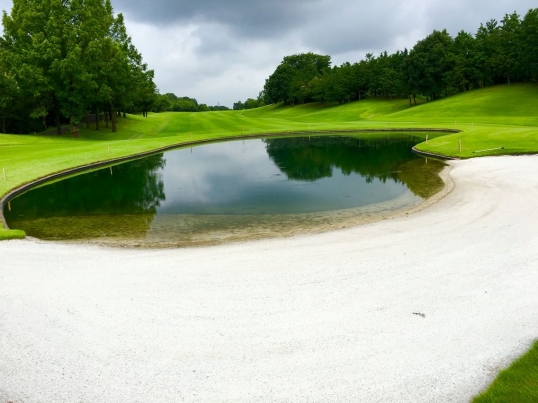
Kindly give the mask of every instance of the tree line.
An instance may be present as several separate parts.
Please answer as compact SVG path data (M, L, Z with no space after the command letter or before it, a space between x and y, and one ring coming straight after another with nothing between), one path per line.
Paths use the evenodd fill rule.
M249 98L244 102L240 101L234 103L233 106L233 110L241 110L252 109L264 106L266 105L264 98L264 95L263 90L259 95L257 99Z
M179 97L172 93L168 93L164 94L158 94L155 98L152 108L152 112L164 112L168 111L173 112L195 112L216 111L229 110L229 108L225 106L209 106L206 104L199 104L195 98L186 97Z
M69 123L75 135L80 122L92 114L98 130L101 115L111 122L111 128L114 133L119 112L141 112L145 117L152 107L157 93L153 70L149 70L127 33L122 14L115 16L110 0L13 0L13 7L9 14L4 11L2 20L4 33L0 40L0 130L4 133L23 133L46 130L49 125L55 126L57 133L61 134L63 125Z
M461 31L454 38L445 30L435 31L419 42L410 50L398 51L392 54L384 52L377 57L368 53L365 59L353 64L347 62L339 66L331 67L331 56L308 53L287 56L266 81L261 96L264 104L283 102L292 105L315 101L320 102L343 103L368 98L409 98L410 104L416 104L416 97L424 97L428 101L477 88L503 83L520 82L536 82L538 78L538 9L532 9L522 18L516 13L508 14L499 22L493 19L480 26L475 34Z

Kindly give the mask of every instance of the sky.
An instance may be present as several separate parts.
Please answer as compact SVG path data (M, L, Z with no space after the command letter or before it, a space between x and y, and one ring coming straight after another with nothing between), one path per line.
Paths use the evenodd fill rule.
M378 54L383 51L393 52L411 47L434 30L446 29L455 36L461 29L474 34L480 25L493 18L500 21L506 13L516 12L523 16L531 8L537 7L535 0L277 0L266 1L244 0L112 0L115 12L124 14L128 31L148 66L155 71L155 81L161 93L172 92L179 96L189 96L209 105L224 105L230 107L237 101L256 97L263 88L264 82L280 63L284 56L304 52L312 52L331 56L333 65L361 60L368 53ZM0 0L0 9L10 12L12 0Z

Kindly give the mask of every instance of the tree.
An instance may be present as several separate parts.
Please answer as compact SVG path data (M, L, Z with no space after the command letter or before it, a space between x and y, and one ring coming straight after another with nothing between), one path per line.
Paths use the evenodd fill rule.
M521 28L521 24L518 13L514 13L510 14L506 14L501 22L500 31L500 66L503 76L505 76L508 84L511 84L511 78L520 74L521 60L522 55L520 52L521 48L519 32Z
M413 72L413 76L416 81L416 86L421 93L427 95L432 101L444 92L446 97L448 93L449 73L452 67L451 61L452 59L453 41L447 31L442 31L435 31L427 37L417 43L410 53L410 67Z
M103 109L112 122L112 131L116 130L116 119L115 108L137 104L146 111L153 101L156 90L153 80L153 72L148 70L126 32L122 15L114 16L110 0L14 0L11 13L3 15L4 34L1 44L5 66L17 83L22 98L35 100L27 113L30 117L42 119L46 125L47 115L52 112L57 129L57 133L61 135L61 126L66 120L71 124L73 133L77 132L80 119L92 110Z
M460 31L454 39L454 45L451 63L453 67L451 71L448 74L448 80L451 86L452 86L460 91L467 91L473 87L477 87L480 79L480 73L476 64L476 58L477 46L475 38L470 34L464 31Z
M233 104L233 110L241 110L245 109L245 106L243 102L242 101L238 101Z
M523 73L526 79L532 81L538 80L538 8L536 8L528 11L521 23L521 28L519 34L519 43L521 47L521 53L520 57L522 64Z
M285 102L290 104L303 103L312 100L313 93L310 84L314 77L324 75L322 74L330 68L330 56L319 55L312 53L304 53L284 57L282 62L271 76L266 81L264 88L264 98L267 103Z
M4 60L2 50L0 47L0 114L1 124L0 128L2 133L7 133L8 119L13 116L13 109L15 101L19 94L19 89L16 80L4 66L2 62Z

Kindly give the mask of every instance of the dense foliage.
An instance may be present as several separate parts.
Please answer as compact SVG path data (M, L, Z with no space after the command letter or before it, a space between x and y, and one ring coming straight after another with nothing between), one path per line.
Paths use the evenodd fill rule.
M233 106L233 110L243 110L254 109L260 107L265 106L265 102L262 96L257 99L249 98L244 102L240 101L234 103Z
M209 106L205 104L199 104L195 98L185 97L179 97L172 93L167 93L162 95L160 94L156 96L152 109L155 112L163 112L167 111L178 112L201 112L208 111L229 110L229 108L224 106Z
M290 105L314 101L343 103L368 97L390 98L395 97L409 98L410 103L419 96L432 100L455 93L495 84L517 81L535 82L538 78L538 9L532 9L522 18L515 13L506 15L500 23L493 19L481 25L475 35L462 31L454 38L445 30L434 32L416 44L412 50L397 51L393 54L383 53L376 57L369 53L364 60L353 64L345 63L340 66L331 67L330 57L310 53L287 56L266 81L263 93L264 104L284 102Z
M2 132L23 133L46 130L50 123L56 126L57 133L61 134L63 124L69 122L75 135L82 119L92 114L98 128L101 114L110 122L114 133L119 111L139 111L145 115L153 104L156 88L153 80L154 72L148 69L126 32L123 15L114 16L110 0L14 0L10 15L4 12L3 18L4 34L0 41L0 128Z

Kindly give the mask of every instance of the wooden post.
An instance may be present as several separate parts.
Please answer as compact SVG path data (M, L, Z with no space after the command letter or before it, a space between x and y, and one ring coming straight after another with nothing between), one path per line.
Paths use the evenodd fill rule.
M462 150L462 142L463 141L459 140L459 150L460 154Z
M3 169L3 172L4 180L7 181L6 171L4 167Z
M8 210L11 211L11 205L9 200L8 205Z
M428 142L429 136L430 135L426 134L426 142Z
M110 174L113 175L113 171L111 166L110 169Z

